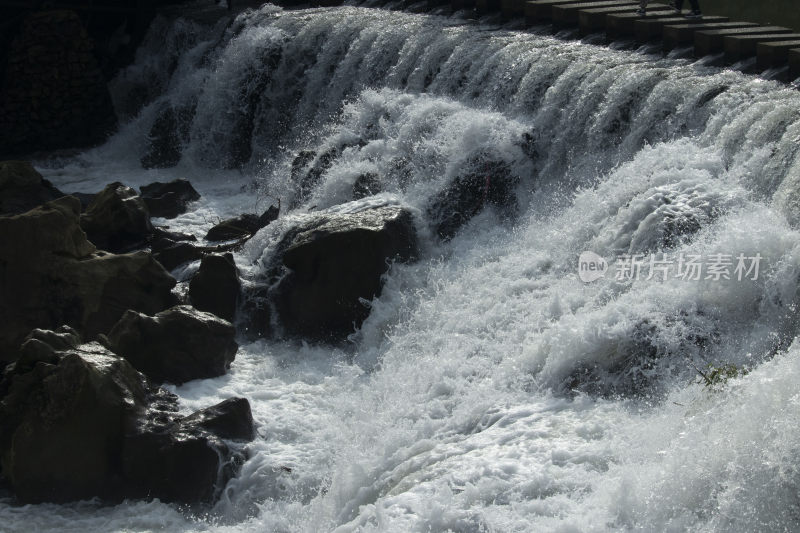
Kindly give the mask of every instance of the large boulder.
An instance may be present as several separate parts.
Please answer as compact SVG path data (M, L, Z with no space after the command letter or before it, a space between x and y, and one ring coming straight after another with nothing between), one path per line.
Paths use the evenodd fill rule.
M101 249L116 253L128 251L144 245L154 230L150 220L150 215L144 202L133 189L118 182L110 184L92 200L81 217L80 222L81 227L86 233L89 240Z
M255 434L249 404L245 399L235 398L184 417L178 414L177 396L152 385L126 361L97 343L79 344L77 333L61 327L58 332L35 330L22 346L20 359L6 369L0 381L0 463L5 479L21 502L61 502L98 497L107 501L117 501L127 498L159 498L165 501L183 503L211 502L235 472L234 466L242 461L221 439L250 440Z
M463 172L459 173L445 189L433 198L428 208L427 218L433 222L435 232L444 240L449 240L470 220L488 206L495 206L503 217L513 216L517 209L515 190L518 180L507 163L501 160L492 160L476 157L466 163Z
M39 174L28 161L1 161L0 166L0 215L10 215L23 213L42 204L64 196L61 192Z
M179 384L195 379L215 377L225 374L235 356L238 346L234 339L235 329L230 323L211 314L197 310L189 306L177 306L151 317L134 311L127 311L107 335L107 346L115 353L124 357L137 369L156 382L167 382Z
M188 210L189 203L200 199L200 195L193 187L190 182L184 179L177 179L167 183L155 182L140 188L141 196L149 211L151 217L174 218Z
M60 502L90 498L117 490L113 483L123 441L132 424L146 409L147 387L141 376L125 361L96 343L72 346L62 351L57 351L35 335L23 345L21 359L5 373L2 400L0 404L0 462L4 476L19 499L25 502Z
M244 238L248 238L278 218L279 214L279 207L271 206L265 212L260 215L250 214L245 214L229 219L224 220L215 225L207 232L206 239L213 242Z
M417 250L417 237L412 214L408 209L397 206L383 206L349 213L339 212L323 212L287 232L278 246L279 271L274 273L278 281L273 293L281 324L287 333L313 339L340 341L357 328L369 314L369 307L363 303L380 295L384 276L392 261L407 262L415 259Z
M223 255L216 254L208 255L202 258L199 269L190 282L189 287L189 297L193 306L200 310L209 312L230 322L234 321L241 291L241 285L238 272L232 254L228 253Z
M23 338L34 328L52 329L64 324L72 326L88 339L109 331L127 309L154 314L175 304L175 296L170 292L177 282L146 252L118 255L100 252L88 241L79 224L80 201L75 198L67 196L20 215L0 218L0 295L0 354L4 354L6 360L13 358Z

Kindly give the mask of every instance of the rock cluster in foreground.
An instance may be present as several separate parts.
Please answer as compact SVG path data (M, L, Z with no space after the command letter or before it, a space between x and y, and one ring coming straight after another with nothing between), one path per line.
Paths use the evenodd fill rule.
M34 330L22 346L19 359L5 370L0 383L0 463L4 476L19 499L25 502L62 502L99 496L108 500L154 497L173 502L209 502L234 472L238 459L222 439L250 440L253 435L253 421L246 399L235 399L187 416L178 415L175 396L153 385L127 361L96 342L81 344L79 334L64 326L57 331Z

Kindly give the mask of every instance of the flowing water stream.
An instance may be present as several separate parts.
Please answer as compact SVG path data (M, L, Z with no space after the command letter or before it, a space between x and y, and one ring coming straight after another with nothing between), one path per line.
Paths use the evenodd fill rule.
M310 212L399 203L412 207L423 248L417 264L393 266L367 320L345 345L336 347L279 339L243 343L229 375L173 387L187 412L236 395L250 399L259 434L240 473L213 508L184 509L157 502L16 506L0 501L0 531L156 531L271 532L796 531L800 526L800 346L796 343L800 276L800 105L800 93L780 84L683 60L556 39L543 31L522 31L459 18L352 7L287 11L268 5L211 28L186 20L157 19L133 66L120 74L111 87L124 125L105 145L78 155L44 159L36 166L63 191L95 192L115 179L134 186L186 176L203 195L195 210L168 222L171 228L202 236L218 218L262 210L281 199L283 218L259 232L235 258L245 281L259 275L281 231ZM515 202L481 211L449 241L440 241L431 228L429 201L464 172L482 172L499 161L513 178ZM151 128L169 108L177 124L177 167L143 170ZM291 177L292 162L302 149L330 155L331 163L316 183L301 184ZM606 275L586 283L578 277L578 256L588 250L607 261ZM354 181L368 172L378 176L381 193L351 203ZM697 373L736 368L737 375L708 387ZM684 274L689 257L703 268L698 280ZM184 280L198 265L188 265L173 273ZM631 258L643 261L641 272L625 268Z

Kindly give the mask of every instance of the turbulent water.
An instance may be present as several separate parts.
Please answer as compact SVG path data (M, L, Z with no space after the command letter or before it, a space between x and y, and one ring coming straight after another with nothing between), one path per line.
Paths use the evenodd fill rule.
M607 48L465 19L351 7L286 12L269 5L211 29L186 20L157 20L134 65L113 81L114 98L125 125L103 146L76 156L45 159L36 166L64 191L93 191L116 179L133 186L186 176L204 196L195 209L168 224L201 237L218 217L260 211L280 199L284 218L258 233L235 258L246 281L257 277L281 231L310 212L398 202L413 207L423 246L419 263L393 266L367 320L344 346L332 347L279 339L244 343L228 375L175 387L187 412L235 395L250 399L260 435L249 447L249 459L214 507L185 509L157 502L20 506L0 502L0 531L428 532L595 531L791 531L800 528L800 346L796 344L800 264L800 99L797 91L773 82L641 50ZM514 176L516 208L486 208L445 243L431 231L429 202L459 175L499 160ZM143 170L151 128L169 107L178 118L180 162L174 169ZM334 162L311 187L291 178L291 163L301 150L330 151ZM657 275L623 276L627 256L675 260ZM591 283L578 278L578 256L587 250L607 260L608 273ZM350 204L354 181L365 172L379 176L382 193ZM701 256L701 279L683 279L677 257ZM711 275L716 253L731 258L728 279ZM738 255L760 258L758 273L736 271ZM736 376L704 383L714 368L737 369ZM195 266L173 273L184 280Z

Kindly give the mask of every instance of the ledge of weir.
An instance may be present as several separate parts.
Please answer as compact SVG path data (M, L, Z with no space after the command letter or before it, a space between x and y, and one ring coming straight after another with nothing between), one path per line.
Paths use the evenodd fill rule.
M733 69L800 88L800 31L781 25L770 24L762 18L760 22L736 21L725 15L710 14L694 19L678 15L668 4L651 2L644 17L637 14L638 0L398 0L391 2L372 0L356 4L339 0L314 0L308 3L285 0L271 3L290 10L353 5L363 7L462 17L466 20L480 20L501 25L505 28L523 31L529 29L550 33L566 40L579 39L590 44L604 44L619 49L637 50L646 47L647 53L661 53L668 57L702 60L704 65ZM249 8L257 8L265 3L259 0L230 0L232 5L230 10L224 0L197 0L161 9L165 15L182 16L206 23L213 23ZM798 21L790 21L792 27L800 23L800 15Z

